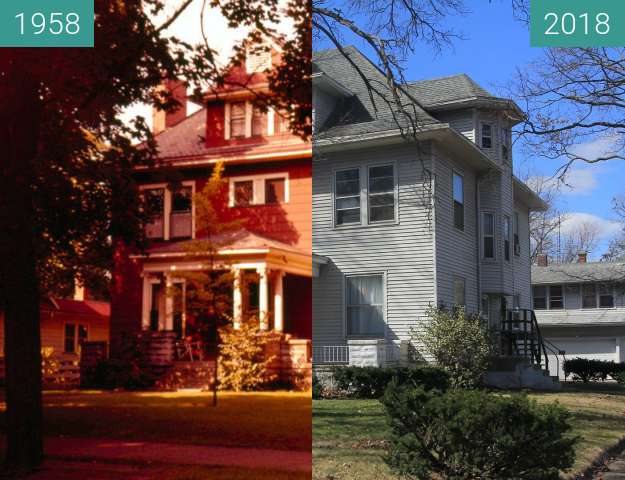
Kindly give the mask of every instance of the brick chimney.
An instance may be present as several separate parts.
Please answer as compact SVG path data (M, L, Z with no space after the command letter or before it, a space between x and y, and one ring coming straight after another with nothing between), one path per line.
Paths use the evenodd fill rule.
M153 109L153 134L156 135L166 129L182 121L187 115L187 88L186 83L180 80L165 80L160 88L168 90L171 94L172 97L180 103L180 107L173 111L167 112L157 109Z
M548 265L548 255L546 254L544 254L540 253L542 254L537 254L536 259L537 266L543 267L547 267Z
M578 262L579 264L583 264L587 263L587 252L579 252L578 255Z

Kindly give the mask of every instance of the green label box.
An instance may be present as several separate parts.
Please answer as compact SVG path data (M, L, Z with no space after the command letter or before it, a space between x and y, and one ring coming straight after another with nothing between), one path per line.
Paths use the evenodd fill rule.
M0 0L0 48L5 47L94 47L94 0Z
M531 0L530 20L531 46L536 47L612 47L625 46L625 0Z

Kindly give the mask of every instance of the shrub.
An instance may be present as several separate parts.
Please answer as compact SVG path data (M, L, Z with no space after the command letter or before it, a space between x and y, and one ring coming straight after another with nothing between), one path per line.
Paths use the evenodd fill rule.
M141 368L137 362L117 359L100 359L94 368L90 370L87 378L83 378L81 383L84 388L91 388L107 390L121 389L130 390L143 390L151 388L155 385L156 378L153 373L144 368Z
M266 355L266 346L271 340L272 334L260 330L258 320L252 318L242 323L237 330L229 325L220 329L219 335L220 339L218 364L219 374L219 388L224 390L245 391L253 390L270 384L276 380L277 376L270 371L269 367L276 357Z
M419 385L428 390L433 389L446 390L449 386L449 377L447 373L438 367L427 365L418 365L420 366L397 368L363 367L336 367L333 371L333 376L337 389L345 393L349 398L376 399L382 397L388 384L395 378L400 385Z
M431 320L421 333L416 334L417 339L424 345L426 351L434 358L437 363L449 373L452 388L473 388L480 384L482 376L487 370L496 351L492 332L485 328L479 315L467 315L462 307L451 311L439 308L432 308L427 312Z
M313 374L312 381L312 398L315 399L321 399L323 395L323 387L321 383L315 374Z
M569 413L557 404L539 405L524 395L502 396L476 390L427 391L419 387L408 388L399 386L394 382L388 388L382 401L385 406L391 427L390 447L387 462L396 473L418 479L440 478L448 480L510 480L514 479L537 480L557 480L559 470L566 470L573 465L575 439L567 435L571 428L568 422Z
M623 385L625 385L625 372L619 372L614 375L614 379L616 380L618 384Z
M612 361L606 361L582 358L566 359L563 365L563 369L566 376L572 375L573 380L587 383L591 381L596 381L600 380L604 381L609 377L616 379L617 375L625 371L625 363L616 363Z

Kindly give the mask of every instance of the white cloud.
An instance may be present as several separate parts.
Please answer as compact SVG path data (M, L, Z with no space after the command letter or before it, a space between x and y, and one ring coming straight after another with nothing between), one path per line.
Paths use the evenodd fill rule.
M622 136L613 134L600 137L592 141L574 146L569 149L570 153L579 157L589 160L595 160L601 157L606 157L617 153L622 150Z
M581 212L571 212L564 215L561 226L561 234L566 235L575 232L580 225L589 225L595 228L598 234L598 240L607 240L622 231L622 224L618 222L600 217L592 214Z
M532 177L527 180L528 185L537 191L551 190L553 188L557 190L560 194L570 196L583 196L590 195L600 185L597 176L602 170L597 166L585 168L573 168L568 171L566 177L563 181L557 178L542 176Z

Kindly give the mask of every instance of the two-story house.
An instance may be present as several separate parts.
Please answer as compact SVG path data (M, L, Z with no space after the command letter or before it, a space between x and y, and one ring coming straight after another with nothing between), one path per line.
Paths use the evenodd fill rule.
M577 357L620 362L625 362L625 263L587 262L587 255L580 252L577 263L561 264L549 264L547 255L540 255L536 266L532 266L533 306L543 336L552 348L550 365L551 373L563 376L561 365L563 360Z
M226 86L207 92L201 109L188 116L186 112L186 88L175 81L167 85L184 107L174 113L155 112L154 123L159 156L155 167L137 169L136 178L155 215L145 229L150 245L142 252L121 244L117 253L111 305L111 339L113 345L126 335L141 332L174 332L179 339L188 334L183 301L173 298L184 286L178 272L195 269L202 259L190 261L185 245L192 240L203 236L196 228L193 195L203 189L217 162L223 162L228 187L224 193L220 211L224 221L236 218L243 221L240 234L218 252L225 265L233 270L232 314L235 327L245 314L251 312L260 317L262 327L282 334L305 350L310 349L311 327L311 145L290 132L285 116L271 108L265 112L255 104L259 92L267 94L269 86L265 72L281 59L278 51L250 55L244 64L232 70ZM173 171L178 176L175 184L168 181ZM242 277L248 281L244 290ZM168 288L178 283L179 289Z
M383 365L403 360L413 347L419 354L420 346L414 335L428 320L426 312L430 306L464 306L469 313L481 313L495 329L500 326L503 313L516 307L531 309L529 238L529 211L546 207L540 198L513 175L511 129L524 115L512 100L495 97L464 75L401 84L403 108L411 112L418 128L402 125L392 103L381 98L390 96L385 75L356 48L347 47L347 58L335 49L314 53L313 87L314 121L313 164L313 364Z

